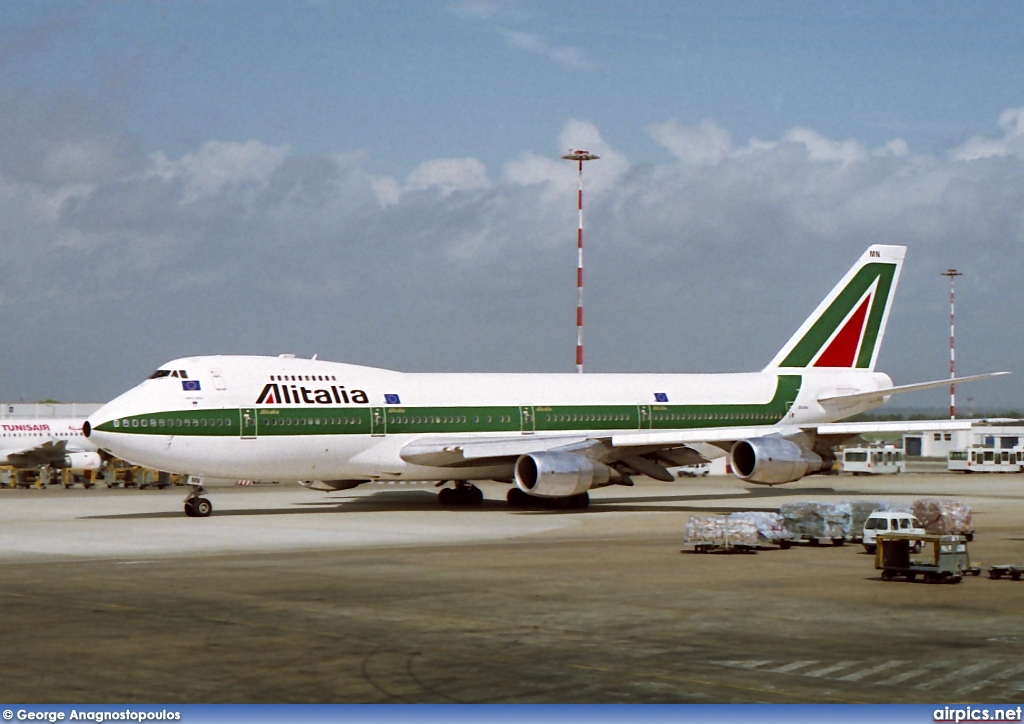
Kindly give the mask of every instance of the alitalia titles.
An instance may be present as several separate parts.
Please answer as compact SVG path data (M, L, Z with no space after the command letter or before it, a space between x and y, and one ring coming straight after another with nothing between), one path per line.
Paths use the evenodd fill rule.
M256 404L278 405L283 404L322 404L326 405L349 404L369 404L369 400L366 392L358 389L347 389L343 386L337 385L332 385L326 388L310 388L295 384L282 384L271 382L266 384L257 399Z

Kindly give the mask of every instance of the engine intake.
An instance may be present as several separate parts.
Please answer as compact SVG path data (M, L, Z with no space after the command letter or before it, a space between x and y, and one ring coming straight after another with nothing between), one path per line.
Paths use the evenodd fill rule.
M520 490L534 496L546 498L559 498L582 494L590 489L618 483L622 476L611 467L578 454L562 452L542 452L523 455L515 463L515 483Z
M772 485L793 482L805 476L828 468L830 464L819 455L790 440L778 437L762 437L738 441L732 446L731 459L734 473L743 480L759 484Z

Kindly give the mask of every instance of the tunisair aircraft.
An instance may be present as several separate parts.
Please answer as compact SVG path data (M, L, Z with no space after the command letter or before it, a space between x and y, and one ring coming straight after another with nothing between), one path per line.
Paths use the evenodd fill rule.
M84 431L101 449L136 464L192 476L184 511L195 518L210 515L212 504L201 496L203 477L316 481L321 489L342 490L375 480L439 481L442 504L476 504L484 497L473 481L493 480L512 484L506 499L515 506L544 498L565 508L586 507L590 488L631 484L634 475L669 481L674 479L669 469L729 455L734 473L747 482L777 485L831 469L834 445L885 424L832 422L882 405L892 394L947 385L949 380L897 386L875 366L906 247L872 245L768 365L761 372L717 374L448 374L408 373L290 356L206 356L177 359L162 366L147 380L107 404L89 418ZM898 423L899 430L965 427L967 423L935 422Z
M0 464L22 469L49 467L51 469L95 470L101 468L102 460L94 444L83 436L83 418L45 418L31 419L5 418L0 421Z

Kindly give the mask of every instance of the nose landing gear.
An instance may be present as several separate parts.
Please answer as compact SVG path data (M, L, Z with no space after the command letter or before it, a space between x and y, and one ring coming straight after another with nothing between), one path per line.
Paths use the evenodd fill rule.
M207 517L213 512L212 503L207 499L201 496L205 491L202 485L202 478L195 476L189 476L187 483L191 489L185 500L184 507L185 514L189 517Z

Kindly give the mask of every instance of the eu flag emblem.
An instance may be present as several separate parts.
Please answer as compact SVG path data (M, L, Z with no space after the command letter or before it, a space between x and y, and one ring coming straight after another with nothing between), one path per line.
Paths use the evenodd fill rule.
M661 392L654 393L655 402L664 403L668 403L668 394Z
M395 394L385 394L385 403L389 405L401 405L399 395Z
M183 391L200 391L201 389L200 382L197 380L182 380L181 382Z

